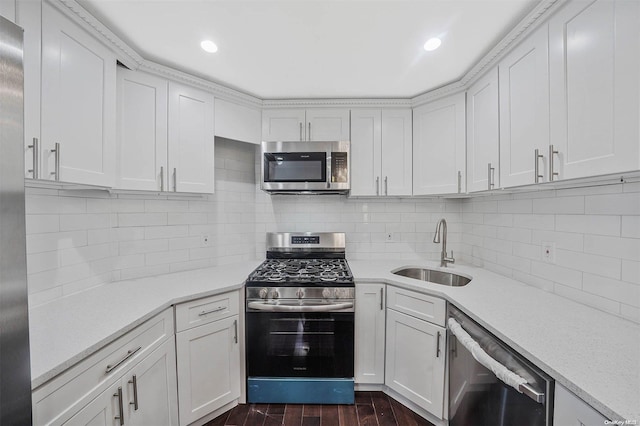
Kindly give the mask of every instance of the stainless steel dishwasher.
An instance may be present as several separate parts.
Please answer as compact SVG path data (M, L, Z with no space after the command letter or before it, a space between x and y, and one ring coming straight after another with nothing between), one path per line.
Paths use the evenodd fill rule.
M449 426L527 426L552 425L553 399L554 381L548 376L455 307L449 305L448 311L449 373Z

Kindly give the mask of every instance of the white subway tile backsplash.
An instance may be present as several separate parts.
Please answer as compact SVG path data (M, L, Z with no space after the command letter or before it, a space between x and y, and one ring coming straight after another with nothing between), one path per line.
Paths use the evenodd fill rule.
M152 240L147 240L125 241L119 243L119 254L122 256L133 254L148 253L153 252L168 251L168 239L154 239Z
M522 214L514 214L513 226L519 228L531 229L546 230L553 230L555 227L555 215L530 214L526 215Z
M167 225L167 213L118 213L118 226L121 227L154 226Z
M529 199L522 199L518 200L508 200L498 201L498 207L497 211L503 213L528 214L533 213L533 200Z
M575 196L573 197L564 197L542 198L533 200L533 214L583 214L585 209L584 204L584 197L580 196Z
M607 194L588 196L585 197L585 214L622 215L640 215L640 196L636 193L622 193L618 194Z
M625 304L626 303L621 303L620 307L621 309L621 315L625 318L635 322L640 323L640 308L639 308Z
M178 250L162 252L145 253L145 265L149 266L154 265L164 264L168 264L176 262L184 262L190 260L189 251L188 249Z
M84 246L87 245L87 231L69 231L67 232L62 232L27 235L26 239L27 245L27 254L64 249L74 247Z
M620 216L594 215L563 215L556 216L556 231L573 232L583 234L620 236Z
M627 238L640 238L640 216L622 216L622 221L621 236Z
M27 273L32 274L58 268L60 265L58 251L50 251L30 254L27 258Z
M169 238L184 237L189 235L189 227L186 225L182 225L178 226L150 226L144 228L144 238L148 239Z
M584 237L582 234L551 231L546 231L534 230L532 233L532 244L541 246L546 242L551 242L556 244L556 248L575 251L583 251L584 245Z
M584 248L585 252L599 255L603 257L610 257L622 259L635 260L640 259L640 239L634 238L623 238L603 236L585 235Z
M91 262L97 260L111 257L110 244L100 244L68 249L58 250L61 267L62 266Z
M593 294L620 302L636 307L640 307L640 285L625 282L606 278L600 276L589 274L584 274L583 284L582 289L587 292Z
M26 214L26 231L27 235L54 232L58 232L60 229L60 216L56 214L54 215L38 215Z
M86 199L81 198L69 197L45 196L27 196L25 202L26 213L31 215L42 214L63 214L86 213Z
M571 287L556 283L554 284L554 293L582 304L593 307L600 310L611 313L615 315L620 315L621 305L619 302L596 295Z
M546 279L546 280L559 283L576 288L582 288L583 272L573 269L567 268L553 264L535 261L531 263L531 275Z
M557 263L576 270L596 274L602 276L619 279L621 275L621 259L607 257L558 249L556 255Z
M60 228L61 231L67 231L89 229L93 229L110 228L110 214L88 214L64 214L59 216Z
M623 258L622 263L622 271L621 278L622 280L640 285L640 262L638 261L624 260Z

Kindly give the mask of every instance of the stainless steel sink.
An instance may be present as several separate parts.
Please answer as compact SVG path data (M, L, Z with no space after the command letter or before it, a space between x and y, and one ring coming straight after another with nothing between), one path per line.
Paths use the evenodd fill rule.
M464 286L469 283L472 279L452 273L422 268L410 267L409 268L405 268L392 272L393 274L410 278L429 282L449 286Z

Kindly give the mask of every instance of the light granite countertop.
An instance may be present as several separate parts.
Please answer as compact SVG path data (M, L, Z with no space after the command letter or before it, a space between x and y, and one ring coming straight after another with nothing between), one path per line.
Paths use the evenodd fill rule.
M369 282L383 282L441 297L452 303L556 380L612 420L640 420L640 325L605 313L523 284L483 269L460 265L450 265L447 270L474 278L467 286L455 288L428 283L394 275L390 272L403 266L418 266L439 269L434 262L397 260L382 261L349 261L357 285ZM244 263L110 283L30 310L30 325L32 388L36 388L171 305L240 288L248 275L261 261L249 261Z

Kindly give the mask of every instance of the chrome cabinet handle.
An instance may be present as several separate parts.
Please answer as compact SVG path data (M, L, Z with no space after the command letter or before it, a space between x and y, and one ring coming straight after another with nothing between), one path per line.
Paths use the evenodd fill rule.
M254 301L247 304L247 308L263 311L274 312L327 312L353 308L353 303L349 302L321 305L306 306L294 305L281 305Z
M134 375L133 375L131 380L128 381L128 383L133 385L133 395L134 401L129 403L129 404L134 406L134 411L137 411L139 407L138 402L137 378L137 377L138 376Z
M38 138L33 138L33 142L32 145L28 145L28 148L32 149L32 169L28 170L32 175L32 179L38 179L39 173L39 142Z
M115 364L111 365L111 364L106 366L106 373L109 373L115 369L136 353L143 347L139 345L136 349L130 350L118 361Z
M457 193L461 193L461 171L458 171L457 174Z
M441 351L440 350L440 340L441 334L439 330L437 333L437 342L436 353L436 357L439 357Z
M114 417L114 418L119 420L119 424L122 426L124 425L124 415L123 398L122 387L118 387L117 392L118 393L113 394L113 396L118 398L118 403L119 409L118 411L119 415Z
M237 345L238 341L238 320L234 320L234 341Z
M173 191L176 192L177 192L177 170L178 169L174 168L173 173L173 183L174 181L173 187Z
M388 195L388 178L386 175L384 180L385 190L385 195Z
M311 122L309 122L308 125L308 131L307 140L310 141L311 139Z
M379 196L380 194L380 180L379 176L377 177L376 178L376 196Z
M51 172L51 176L53 174L55 182L60 180L60 145L59 143L55 143L55 148L50 151L55 154L55 168L53 172Z
M205 316L211 313L213 313L221 311L226 309L226 306L221 306L207 311L203 311L198 314L200 316Z
M303 141L303 123L301 122L299 122L299 130L300 136L299 140L302 141Z
M494 183L493 180L494 176L495 168L492 167L491 163L488 163L488 190L490 190L494 187Z
M160 191L164 192L164 168L162 165L160 168Z
M554 145L549 145L549 181L554 181L555 177L559 176L559 173L554 171L554 154L556 155L560 152L556 150L554 150Z
M384 310L384 288L381 288L380 291L380 310Z
M535 175L534 182L538 184L543 177L544 176L539 174L539 159L544 157L542 156L544 155L539 154L539 149L535 149L534 154L534 177Z

